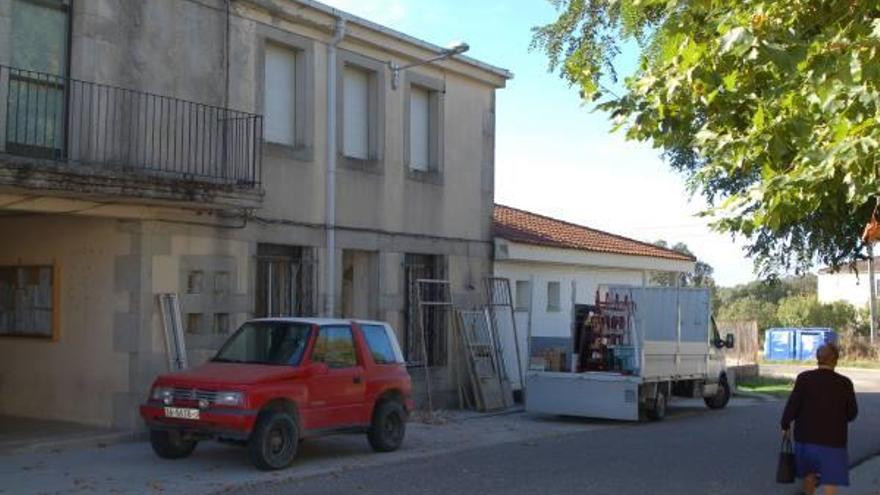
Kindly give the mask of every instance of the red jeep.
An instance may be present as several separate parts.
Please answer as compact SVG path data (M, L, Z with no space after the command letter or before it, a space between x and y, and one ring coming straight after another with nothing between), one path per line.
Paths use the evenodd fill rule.
M174 459L188 456L200 440L211 438L247 445L252 462L260 469L271 470L290 466L301 438L335 432L365 432L373 449L382 452L397 450L403 441L407 416L412 409L411 384L394 331L389 325L380 322L295 318L268 318L248 321L237 330L210 361L193 369L159 376L154 383L148 400L139 410L150 429L151 444L158 457Z

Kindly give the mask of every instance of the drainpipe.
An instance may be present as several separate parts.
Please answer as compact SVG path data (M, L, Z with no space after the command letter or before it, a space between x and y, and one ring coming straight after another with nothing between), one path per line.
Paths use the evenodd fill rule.
M327 96L326 161L325 225L326 231L326 278L327 296L325 302L324 314L328 317L334 316L335 309L336 249L335 229L336 215L336 177L337 145L338 141L336 129L337 105L337 47L344 37L346 30L345 18L336 18L336 23L333 37L327 45L327 80L326 84Z

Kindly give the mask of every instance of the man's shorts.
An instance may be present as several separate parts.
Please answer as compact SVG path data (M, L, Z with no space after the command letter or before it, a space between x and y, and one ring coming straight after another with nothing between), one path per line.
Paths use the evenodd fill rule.
M817 475L820 484L836 486L849 486L849 466L847 449L807 443L795 442L796 474L799 479L811 474Z

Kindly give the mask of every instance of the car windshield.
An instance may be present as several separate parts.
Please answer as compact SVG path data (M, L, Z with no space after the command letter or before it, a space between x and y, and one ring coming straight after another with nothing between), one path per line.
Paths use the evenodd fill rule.
M303 323L296 323L273 321L246 322L228 340L212 360L216 362L224 362L279 365L298 365L302 358L308 341L311 325Z

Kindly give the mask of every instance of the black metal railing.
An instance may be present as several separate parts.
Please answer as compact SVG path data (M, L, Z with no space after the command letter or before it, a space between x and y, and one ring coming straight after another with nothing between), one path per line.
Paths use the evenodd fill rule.
M261 181L261 164L262 116L184 100L0 65L0 153L124 171L180 179L229 185L257 186Z

